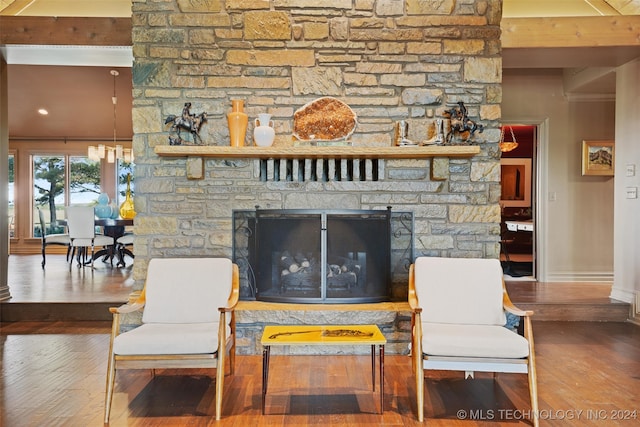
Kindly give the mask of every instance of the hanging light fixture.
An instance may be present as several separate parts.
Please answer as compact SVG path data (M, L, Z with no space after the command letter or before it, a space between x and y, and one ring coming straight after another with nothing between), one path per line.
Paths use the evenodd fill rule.
M504 138L504 131L505 127L501 127L501 133L499 145L501 152L509 152L513 150L518 147L518 144L513 130L511 126L507 126L509 129L512 137L512 141L505 141Z
M116 113L117 109L116 82L116 78L120 73L116 70L111 70L110 73L113 77L113 94L112 98L113 110L113 146L108 146L104 144L99 144L96 146L88 146L88 158L97 162L106 158L108 163L114 163L116 159L129 163L133 161L133 154L132 149L125 148L120 144L117 143L117 118Z

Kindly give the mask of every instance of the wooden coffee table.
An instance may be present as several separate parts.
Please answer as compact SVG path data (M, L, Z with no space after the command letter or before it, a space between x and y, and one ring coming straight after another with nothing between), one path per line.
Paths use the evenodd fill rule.
M375 391L375 346L379 346L380 408L380 414L384 412L384 347L387 340L376 325L280 325L276 326L265 326L261 341L263 347L262 414L264 414L269 372L270 352L271 346L327 345L371 345L372 390Z

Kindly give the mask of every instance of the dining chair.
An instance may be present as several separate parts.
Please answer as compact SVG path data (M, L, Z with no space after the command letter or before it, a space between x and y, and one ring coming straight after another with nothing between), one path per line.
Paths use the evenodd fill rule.
M70 238L68 233L57 233L47 234L47 229L43 211L39 208L37 208L38 212L41 231L41 244L42 260L41 264L43 269L45 268L46 260L46 252L45 248L50 245L67 246L67 263L69 260L69 255L71 251Z
M534 312L521 310L512 304L505 287L502 268L499 259L418 257L410 267L408 300L412 313L412 332L411 351L416 383L418 420L422 422L424 418L424 370L465 371L465 378L473 377L475 372L523 373L528 376L533 426L538 426L538 402L535 357L531 317ZM524 330L522 335L506 327L505 311L524 319Z
M118 259L118 267L126 267L125 259L125 255L133 253L129 248L133 246L134 241L134 237L133 233L129 232L125 232L125 234L118 238L117 238L115 242Z
M91 248L91 269L94 265L94 255L96 246L101 247L113 246L115 242L112 237L96 234L95 229L95 217L94 208L90 206L68 206L66 210L67 223L70 241L70 245L73 251L78 248L77 258L79 266L85 266L85 256L88 248ZM71 269L73 262L73 255L69 264Z
M227 258L154 258L149 261L145 284L138 299L131 303L109 309L113 316L107 371L104 416L104 424L109 423L117 369L198 368L215 368L215 420L221 419L226 360L228 355L230 374L234 375L235 359L235 308L239 298L239 273L237 265ZM142 325L121 333L120 315L142 311Z

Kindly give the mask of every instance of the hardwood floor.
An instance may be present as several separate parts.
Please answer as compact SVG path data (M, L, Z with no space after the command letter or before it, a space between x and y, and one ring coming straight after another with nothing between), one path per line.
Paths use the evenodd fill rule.
M238 356L236 375L227 377L222 421L214 421L214 377L202 371L157 371L155 377L146 371L124 371L117 374L111 426L261 426L358 425L416 426L413 380L408 356L386 355L385 360L385 413L377 414L377 393L370 392L369 356L273 356L266 415L261 416L261 356ZM1 323L0 421L3 426L102 426L102 418L110 322L21 322ZM562 322L534 320L542 426L629 426L638 424L640 377L640 328L626 322ZM500 374L495 382L490 374L477 374L475 380L464 380L461 375L437 372L428 374L425 396L427 424L435 426L503 426L528 425L529 405L526 375ZM8 262L12 301L1 305L30 303L46 305L67 300L78 302L125 302L132 289L131 268L118 269L98 263L95 270L68 268L63 256L48 256L45 272L40 265L40 256L12 256ZM561 284L516 281L508 283L511 298L518 304L539 304L538 308L557 302L574 306L595 303L608 307L610 286L590 284ZM632 420L613 420L617 416L626 416Z
M216 422L214 416L214 377L200 370L158 370L154 378L149 371L122 371L117 374L111 426L313 426L317 425L364 426L416 426L415 393L409 357L392 355L385 358L385 413L378 414L378 394L371 391L369 356L272 356L266 415L261 415L261 356L238 356L235 375L226 377L222 421ZM3 426L102 426L109 325L105 322L16 322L2 325L2 371L0 376L1 418ZM607 322L533 322L536 345L541 426L638 426L640 406L640 328L629 323ZM425 397L426 423L431 426L510 426L529 425L530 408L526 376L519 374L499 374L495 382L490 374L476 374L476 379L463 380L462 374L436 372L427 374Z
M45 269L41 267L42 255L10 255L8 263L8 283L11 295L11 302L111 302L126 302L133 288L131 259L127 258L127 267L121 269L96 259L93 270L89 267L79 268L75 262L70 269L64 255L51 255L47 254Z

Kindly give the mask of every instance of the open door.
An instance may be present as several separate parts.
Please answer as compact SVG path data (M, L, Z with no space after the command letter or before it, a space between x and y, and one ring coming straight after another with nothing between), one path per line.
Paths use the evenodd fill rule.
M502 126L501 161L501 260L505 274L513 278L523 278L535 280L535 266L536 258L535 243L536 239L535 214L535 160L537 141L537 127L533 125L514 124L506 123Z

